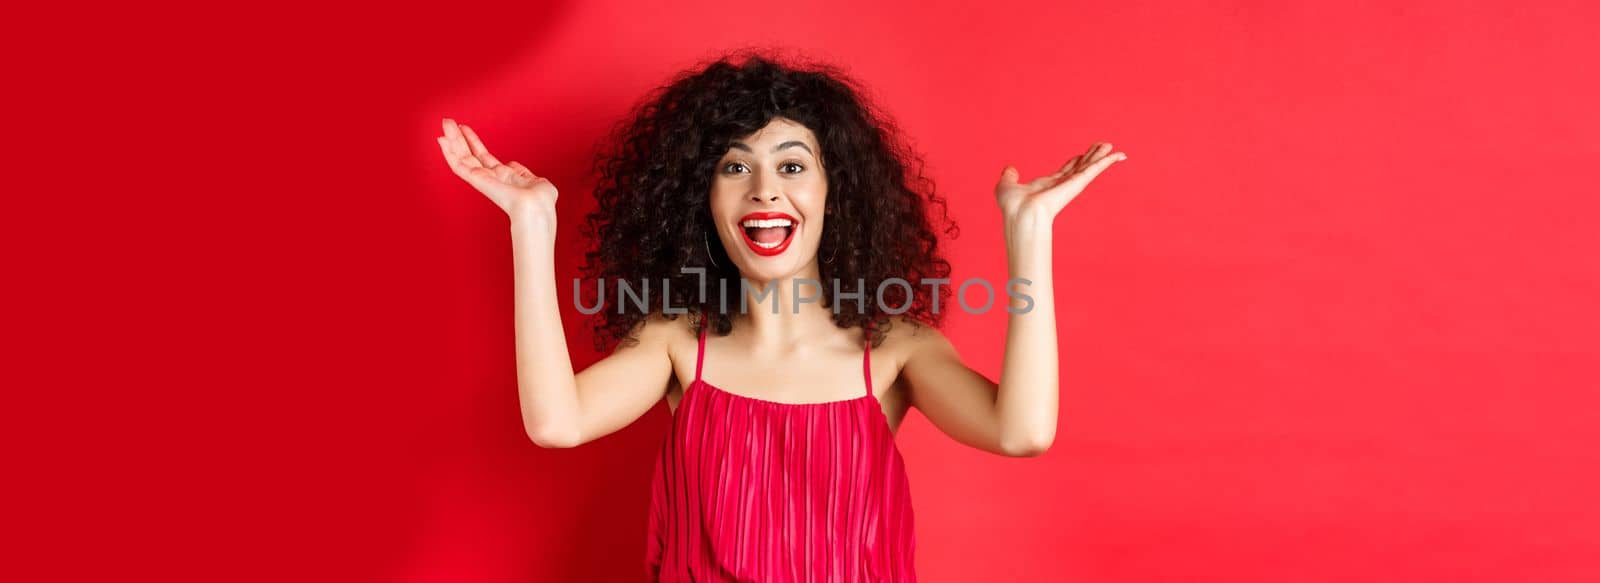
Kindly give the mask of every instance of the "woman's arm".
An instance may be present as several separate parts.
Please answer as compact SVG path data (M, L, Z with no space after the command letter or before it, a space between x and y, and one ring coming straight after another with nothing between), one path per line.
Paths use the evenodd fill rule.
M936 332L909 343L908 356L902 371L913 403L936 427L965 444L1006 456L1032 456L1042 454L1053 442L1057 426L1059 379L1052 259L1052 229L1054 217L1102 171L1127 155L1112 151L1109 143L1097 143L1082 155L1072 158L1056 173L1019 184L1016 168L1007 166L995 191L1003 214L1009 278L1029 280L1016 286L1033 302L1019 298L1011 300L1011 308L1027 312L1010 312L1001 375L998 385L965 366L948 340Z
M654 318L642 324L637 345L623 347L575 376L560 315L554 268L557 190L551 183L515 161L503 164L493 157L471 129L446 118L439 144L452 170L506 212L510 219L514 269L514 319L518 390L525 433L542 447L572 447L597 439L631 423L663 397L673 372L667 348L672 338L674 322Z

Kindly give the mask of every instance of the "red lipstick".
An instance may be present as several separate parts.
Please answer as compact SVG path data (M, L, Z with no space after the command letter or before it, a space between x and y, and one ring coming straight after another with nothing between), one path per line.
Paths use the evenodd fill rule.
M749 213L739 220L739 230L748 248L753 252L762 256L775 256L784 252L792 241L799 225L799 221L787 213L767 211Z

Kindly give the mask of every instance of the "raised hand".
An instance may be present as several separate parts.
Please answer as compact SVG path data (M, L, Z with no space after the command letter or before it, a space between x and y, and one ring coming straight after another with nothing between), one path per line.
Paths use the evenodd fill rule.
M1006 220L1011 221L1026 217L1051 220L1069 203L1079 195L1096 176L1116 162L1127 159L1126 153L1112 152L1111 143L1099 142L1091 146L1088 151L1068 160L1057 172L1037 178L1025 183L1018 183L1019 173L1015 166L1008 166L1004 169L996 190L997 201Z
M557 188L548 180L535 174L518 162L513 161L503 164L490 154L473 130L465 125L460 125L446 117L443 121L443 135L437 138L446 161L454 173L482 193L514 219L521 213L532 212L549 213L543 216L551 218L555 217L554 204L558 196Z

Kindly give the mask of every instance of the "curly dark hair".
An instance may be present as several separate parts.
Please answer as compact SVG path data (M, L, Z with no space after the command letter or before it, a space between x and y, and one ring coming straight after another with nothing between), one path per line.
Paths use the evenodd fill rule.
M943 313L932 310L932 302L949 305L950 286L923 285L926 278L948 278L952 267L940 254L936 222L954 239L959 233L932 181L923 175L924 160L903 141L895 123L865 97L869 93L835 66L740 50L676 75L667 85L653 89L607 137L595 158L597 208L587 216L582 233L595 244L586 255L583 276L597 282L628 281L636 292L643 281L651 282L651 305L644 311L606 304L593 320L596 348L604 351L609 343L632 341L635 327L661 309L660 282L668 281L670 305L710 324L710 331L723 336L731 331L740 296L740 275L719 244L706 245L706 233L714 234L708 200L715 167L732 141L750 135L778 116L806 126L818 138L828 183L826 206L829 213L819 251L822 282L838 281L842 293L856 292L856 281L865 282L863 311L852 298L841 301L832 318L840 328L867 325L873 346L880 345L896 314L934 326L942 325ZM910 298L905 285L885 285L882 307L874 299L881 283L896 277L910 283ZM700 297L701 276L679 270L684 267L704 267L706 296ZM832 283L823 285L821 305L832 306ZM610 284L601 300L618 296Z

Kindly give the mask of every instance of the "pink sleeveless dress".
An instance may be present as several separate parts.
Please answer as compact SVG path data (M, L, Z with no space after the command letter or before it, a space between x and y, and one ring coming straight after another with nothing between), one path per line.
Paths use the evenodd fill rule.
M686 389L657 458L652 480L647 565L650 580L664 582L915 582L913 511L904 464L883 411L871 388L869 343L863 357L864 395L853 399L820 403L781 403L730 393L701 380L707 330L700 328L695 380Z

